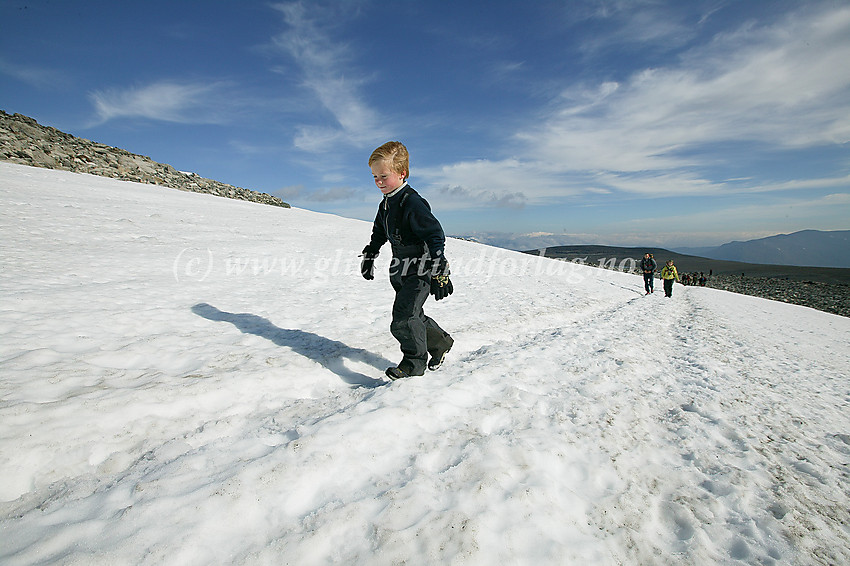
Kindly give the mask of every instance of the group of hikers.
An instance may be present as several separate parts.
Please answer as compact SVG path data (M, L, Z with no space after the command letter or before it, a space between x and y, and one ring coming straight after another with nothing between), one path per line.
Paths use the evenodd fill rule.
M693 273L686 273L682 274L681 279L682 284L687 286L690 285L694 285L705 286L708 280L708 276L706 276L704 272L695 272Z
M648 295L654 292L654 279L657 268L657 263L654 258L652 253L646 252L640 264L641 270L643 274L646 293ZM660 275L663 281L664 292L666 297L672 297L672 293L674 281L680 281L679 275L672 259L668 259L665 265L661 270Z
M664 283L665 297L672 297L673 281L679 281L686 286L705 286L712 272L710 271L708 276L703 272L683 273L680 277L672 259L669 259L661 270L660 276ZM646 252L643 259L641 260L640 267L644 277L645 288L647 296L655 291L653 285L657 264L652 253Z

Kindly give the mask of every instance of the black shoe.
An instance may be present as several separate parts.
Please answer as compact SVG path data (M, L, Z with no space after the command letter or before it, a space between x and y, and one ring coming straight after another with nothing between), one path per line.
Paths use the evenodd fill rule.
M403 378L410 377L410 374L406 373L405 371L398 367L390 367L384 372L390 380L394 381L398 379Z
M445 341L446 347L435 350L431 358L428 363L428 370L434 371L440 368L444 361L446 355L451 349L453 345L453 339L450 337L446 337Z
M403 360L398 367L391 367L386 370L385 373L392 381L402 378L424 375L424 369L421 373L416 373L411 363L407 360Z

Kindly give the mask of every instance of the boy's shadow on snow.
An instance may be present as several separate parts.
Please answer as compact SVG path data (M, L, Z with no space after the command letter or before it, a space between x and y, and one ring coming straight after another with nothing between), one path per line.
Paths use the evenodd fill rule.
M231 323L244 333L257 335L267 339L278 345L290 348L297 353L317 362L340 377L345 382L355 386L372 387L382 385L384 381L374 379L349 369L344 365L343 360L348 359L367 363L382 371L393 364L389 360L362 349L353 348L341 342L329 339L313 333L295 329L284 329L276 326L266 319L250 313L229 313L205 303L199 303L191 308L192 312L206 319Z

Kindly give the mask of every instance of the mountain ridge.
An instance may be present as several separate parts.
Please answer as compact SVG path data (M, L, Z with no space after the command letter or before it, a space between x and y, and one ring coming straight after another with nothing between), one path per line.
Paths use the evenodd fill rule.
M170 165L155 162L149 157L68 134L52 127L39 124L35 119L21 114L9 114L0 109L0 160L25 165L81 173L86 173L104 177L156 185L188 191L288 208L289 204L277 197L256 191L205 178L193 173L179 171Z
M614 248L663 249L682 254L714 259L756 264L789 265L804 267L827 267L850 268L850 230L825 231L808 229L788 234L780 234L753 240L735 241L713 246L670 246L663 248L658 245L614 245L598 241L599 237L583 234L559 234L540 232L519 234L488 232L473 232L460 236L465 239L499 247L519 251L572 246L608 246Z
M716 247L688 248L675 248L685 254L691 253L713 259L735 261L748 263L814 267L850 268L850 230L823 231L807 229L787 234L782 234L746 241L732 241Z

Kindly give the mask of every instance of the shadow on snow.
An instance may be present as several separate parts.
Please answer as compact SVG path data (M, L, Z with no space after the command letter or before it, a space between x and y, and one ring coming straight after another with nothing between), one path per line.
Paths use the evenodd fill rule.
M382 372L387 367L393 365L391 361L362 349L353 348L341 342L329 339L313 333L296 329L285 329L276 326L267 319L250 313L231 313L220 310L206 303L200 303L191 307L193 313L209 320L227 322L231 323L243 333L256 335L269 340L279 346L288 347L297 353L315 361L334 373L348 384L365 387L375 387L385 383L381 380L377 380L349 369L344 365L344 358L367 363Z

